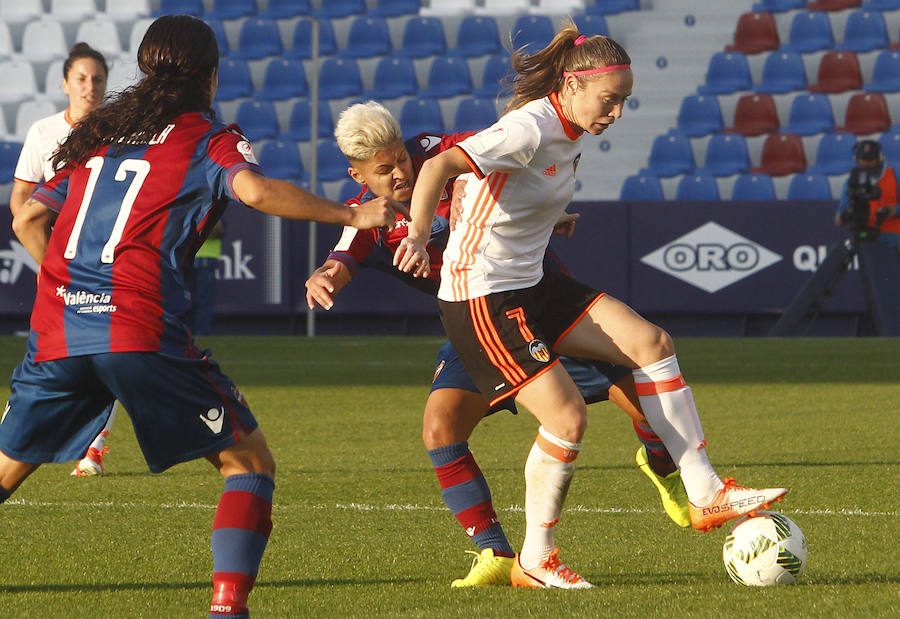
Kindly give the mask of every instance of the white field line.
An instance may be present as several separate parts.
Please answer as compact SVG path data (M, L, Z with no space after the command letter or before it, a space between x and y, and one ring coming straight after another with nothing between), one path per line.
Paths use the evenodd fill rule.
M186 502L170 503L146 503L101 501L93 502L60 502L34 501L22 499L8 499L4 505L28 507L87 508L109 507L131 509L186 509L215 510L217 505ZM354 503L320 504L298 504L290 505L278 504L277 499L273 509L277 511L314 510L341 510L367 512L394 511L433 511L444 512L447 508L443 505L405 504L376 504ZM786 510L776 506L779 513L790 514L824 516L867 517L900 517L900 511L871 511L856 509L844 509ZM592 507L581 505L565 507L566 512L609 514L647 514L660 513L658 509L621 508L617 507ZM503 512L523 513L525 509L517 504L497 510Z

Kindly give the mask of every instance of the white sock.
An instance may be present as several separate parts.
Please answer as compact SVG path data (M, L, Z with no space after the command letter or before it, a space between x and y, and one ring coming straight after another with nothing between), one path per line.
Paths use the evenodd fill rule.
M89 447L93 447L98 451L102 451L107 437L112 427L119 404L118 399L113 403L109 417L103 429L93 441Z
M528 456L525 467L526 495L526 534L519 560L525 569L534 569L544 562L555 547L554 534L555 526L558 522L574 471L574 461L581 449L581 443L572 443L559 438L540 427L537 436Z
M696 505L707 505L724 485L710 463L705 450L706 442L691 390L685 383L676 358L672 356L633 371L640 403L644 413L653 430L658 434L680 470L682 479L690 501Z

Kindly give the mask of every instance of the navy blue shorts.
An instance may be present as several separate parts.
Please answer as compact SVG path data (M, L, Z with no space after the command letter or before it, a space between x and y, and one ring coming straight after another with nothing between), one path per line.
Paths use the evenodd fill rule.
M599 361L572 358L561 355L560 361L569 373L585 400L587 404L608 400L608 388L631 373L631 369ZM451 342L447 341L438 352L435 372L432 384L431 391L447 388L459 389L475 393L480 393L464 366ZM491 407L488 414L504 410L517 414L514 396L502 400Z
M196 357L179 358L152 352L126 352L89 355L36 363L30 351L15 370L11 382L11 394L0 428L0 451L17 460L30 463L62 462L81 458L90 444L106 423L112 403L117 398L129 414L150 471L158 473L178 463L217 453L238 441L238 432L250 433L258 425L239 390L206 353L196 351Z

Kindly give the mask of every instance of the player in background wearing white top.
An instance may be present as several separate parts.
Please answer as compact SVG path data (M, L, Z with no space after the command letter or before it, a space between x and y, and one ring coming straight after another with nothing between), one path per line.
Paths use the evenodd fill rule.
M14 217L39 183L53 177L55 173L51 160L60 143L66 139L74 126L102 104L106 91L108 68L104 55L83 42L74 45L63 65L62 89L68 97L69 105L65 110L35 121L28 131L14 174L14 184L10 199L10 208ZM114 422L118 401L112 404L106 425L94 440L71 474L75 476L103 475L103 458L108 449L104 444Z
M559 354L603 360L632 368L643 412L679 467L688 496L692 526L705 531L728 520L761 509L787 492L783 488L758 489L738 487L732 479L721 480L708 460L703 432L690 389L683 380L670 335L613 297L542 271L541 260L554 226L572 199L582 134L601 135L621 114L634 82L626 51L608 36L584 37L569 21L546 48L532 55L513 54L514 96L498 123L424 163L412 194L410 230L393 257L398 269L422 277L430 273L426 247L433 214L446 179L459 175L468 180L461 221L449 237L442 268L439 297L444 327L479 389L492 401L512 395L542 423L526 463L526 537L511 574L513 586L585 588L593 586L559 560L554 536L587 424L585 404L570 377L558 362Z

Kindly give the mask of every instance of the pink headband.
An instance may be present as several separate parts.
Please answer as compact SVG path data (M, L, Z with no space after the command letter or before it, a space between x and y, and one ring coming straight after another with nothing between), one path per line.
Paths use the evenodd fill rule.
M626 64L615 65L579 71L567 71L563 73L563 77L572 75L578 77L599 74L612 71L630 69L630 65Z
M578 46L582 44L588 38L587 36L582 34L583 35L578 36L574 41L574 46Z

